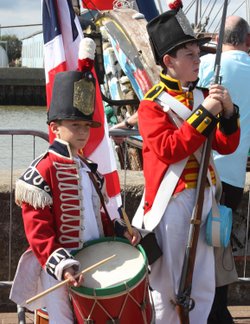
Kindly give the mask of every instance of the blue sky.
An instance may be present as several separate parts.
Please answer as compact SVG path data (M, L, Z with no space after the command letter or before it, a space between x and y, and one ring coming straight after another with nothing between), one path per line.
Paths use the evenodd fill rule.
M41 4L40 0L0 0L0 24L2 27L20 25L37 24L41 23ZM1 35L8 34L13 34L17 35L20 39L25 37L37 31L41 30L41 27L23 27L21 28L1 28ZM236 0L229 0L229 7L228 14L233 14L235 9L239 7L243 0L234 1ZM215 16L224 0L217 0L216 5L211 16ZM239 15L245 18L246 7L245 3L237 13ZM164 11L167 9L167 0L155 0L157 4L159 1ZM192 10L187 13L190 22L194 22L194 11L195 5ZM184 10L189 7L193 0L183 0ZM218 23L220 15L215 23L211 27L211 33L215 27ZM206 4L210 1L208 0L203 0L203 7L206 8Z

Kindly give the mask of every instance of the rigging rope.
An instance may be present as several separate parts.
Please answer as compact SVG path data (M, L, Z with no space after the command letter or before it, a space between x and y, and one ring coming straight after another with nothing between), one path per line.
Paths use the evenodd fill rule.
M198 24L201 24L202 19L203 19L206 12L207 11L210 4L212 0L210 0L207 4L207 5L200 18L200 20ZM212 8L207 16L208 19L207 22L208 23L210 15L211 15L211 11L212 11L214 6L216 2L215 0L213 7L212 5Z
M220 24L220 20L217 22L218 15L222 12L223 5L221 5L220 9L216 11L215 16L213 16L214 9L217 9L216 4L218 4L218 0L208 0L206 4L206 6L204 10L200 9L201 14L199 20L194 28L197 27L197 30L202 29L200 30L204 30L204 28L212 33L214 33L218 32L219 24ZM183 8L184 13L187 15L187 14L197 2L197 0L191 0L185 7L185 9ZM247 1L243 0L242 3L229 15L234 15L243 5ZM201 22L203 21L205 17L205 22ZM230 0L229 3L231 2ZM212 19L210 18L213 17Z
M242 6L246 1L244 0L230 15L234 15ZM219 21L218 24L216 26L215 30L216 32L220 23ZM230 4L230 1L229 2Z
M208 29L210 29L218 16L222 10L223 9L223 5L225 4L222 4L220 8L217 12L215 16L209 26ZM219 25L220 25L220 19L219 21L214 29L213 33L216 33L217 30ZM228 6L230 2L229 0L228 4ZM216 0L215 0L215 2L216 4Z
M187 14L197 0L191 0L190 4L188 5L187 6L184 10L184 7L183 10L186 16Z

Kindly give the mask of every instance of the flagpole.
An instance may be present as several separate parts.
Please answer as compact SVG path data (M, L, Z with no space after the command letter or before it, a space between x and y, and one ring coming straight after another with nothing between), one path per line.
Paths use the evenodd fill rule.
M159 14L162 14L163 12L163 10L162 5L160 0L156 0L155 3L156 3L159 10Z

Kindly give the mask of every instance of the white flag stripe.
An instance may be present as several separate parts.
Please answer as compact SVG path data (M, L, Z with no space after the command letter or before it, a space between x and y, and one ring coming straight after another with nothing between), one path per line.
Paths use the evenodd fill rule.
M121 194L114 196L110 198L109 197L109 201L106 205L107 208L111 219L120 218L120 216L117 210L119 205L120 206L122 205Z
M84 36L81 28L79 20L76 15L74 22L75 22L78 32L78 36L74 41L71 36L71 33L66 32L68 31L66 30L71 30L70 17L69 11L67 10L63 10L61 11L62 23L61 28L63 40L64 47L65 49L68 47L72 50L65 50L66 61L67 66L67 70L75 70L77 69L78 61L78 56L79 44L81 40Z
M44 47L44 55L45 65L46 83L50 82L49 81L49 76L48 78L49 71L50 71L60 64L64 62L65 62L65 57L63 45L62 40L62 35L58 35L60 36L55 37L52 41L45 44ZM56 51L57 55L53 55Z

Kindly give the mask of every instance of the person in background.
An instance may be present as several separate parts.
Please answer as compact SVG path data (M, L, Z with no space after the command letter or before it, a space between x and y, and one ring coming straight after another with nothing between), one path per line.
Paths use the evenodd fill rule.
M223 43L221 60L220 73L222 77L222 84L229 92L234 103L240 107L240 118L241 132L240 143L236 151L229 155L224 155L214 152L214 159L216 167L223 185L222 203L231 208L235 212L241 201L245 184L246 168L250 143L249 144L250 132L250 93L249 89L250 79L250 58L248 54L250 43L250 31L248 23L242 18L237 16L228 16L226 20ZM208 324L229 324L233 323L232 317L227 308L227 298L228 284L238 279L230 246L226 250L219 248L215 249L217 269L217 284L216 293L212 309L209 318ZM208 89L213 80L215 59L215 54L208 54L201 57L201 61L199 73L199 81L198 85ZM225 265L226 259L228 264Z
M174 5L182 2L175 0L171 10L165 12L149 22L147 28L156 63L162 66L163 70L160 76L160 83L156 85L149 91L141 102L138 111L138 124L140 133L143 139L143 169L145 181L145 194L143 208L143 213L137 213L132 222L135 227L143 226L148 230L153 230L163 253L162 257L152 264L149 278L156 315L156 324L171 324L180 322L174 305L179 286L188 236L190 222L195 202L196 191L199 163L195 152L200 149L211 132L216 131L213 140L213 148L217 150L222 154L230 154L236 149L239 142L240 132L238 124L238 109L232 102L229 94L222 85L213 85L206 98L200 90L196 89L200 60L200 46L210 40L210 38L196 38L189 22L180 7ZM215 290L214 249L205 242L205 225L207 217L212 205L212 197L215 193L216 180L211 163L208 170L211 177L211 185L205 188L202 216L194 269L191 296L195 301L195 307L189 314L191 324L206 324L213 300ZM156 197L161 201L169 201L162 207L154 205ZM160 186L164 177L165 187ZM177 114L175 105L180 108ZM175 174L173 186L172 173ZM174 166L179 169L172 172ZM217 117L220 112L221 116Z
M138 113L137 110L134 114L128 117L127 117L122 121L121 122L114 125L111 125L113 126L109 129L131 129L135 127L137 127L138 121Z
M79 0L71 0L74 11L77 16L81 15L80 14L80 4Z

